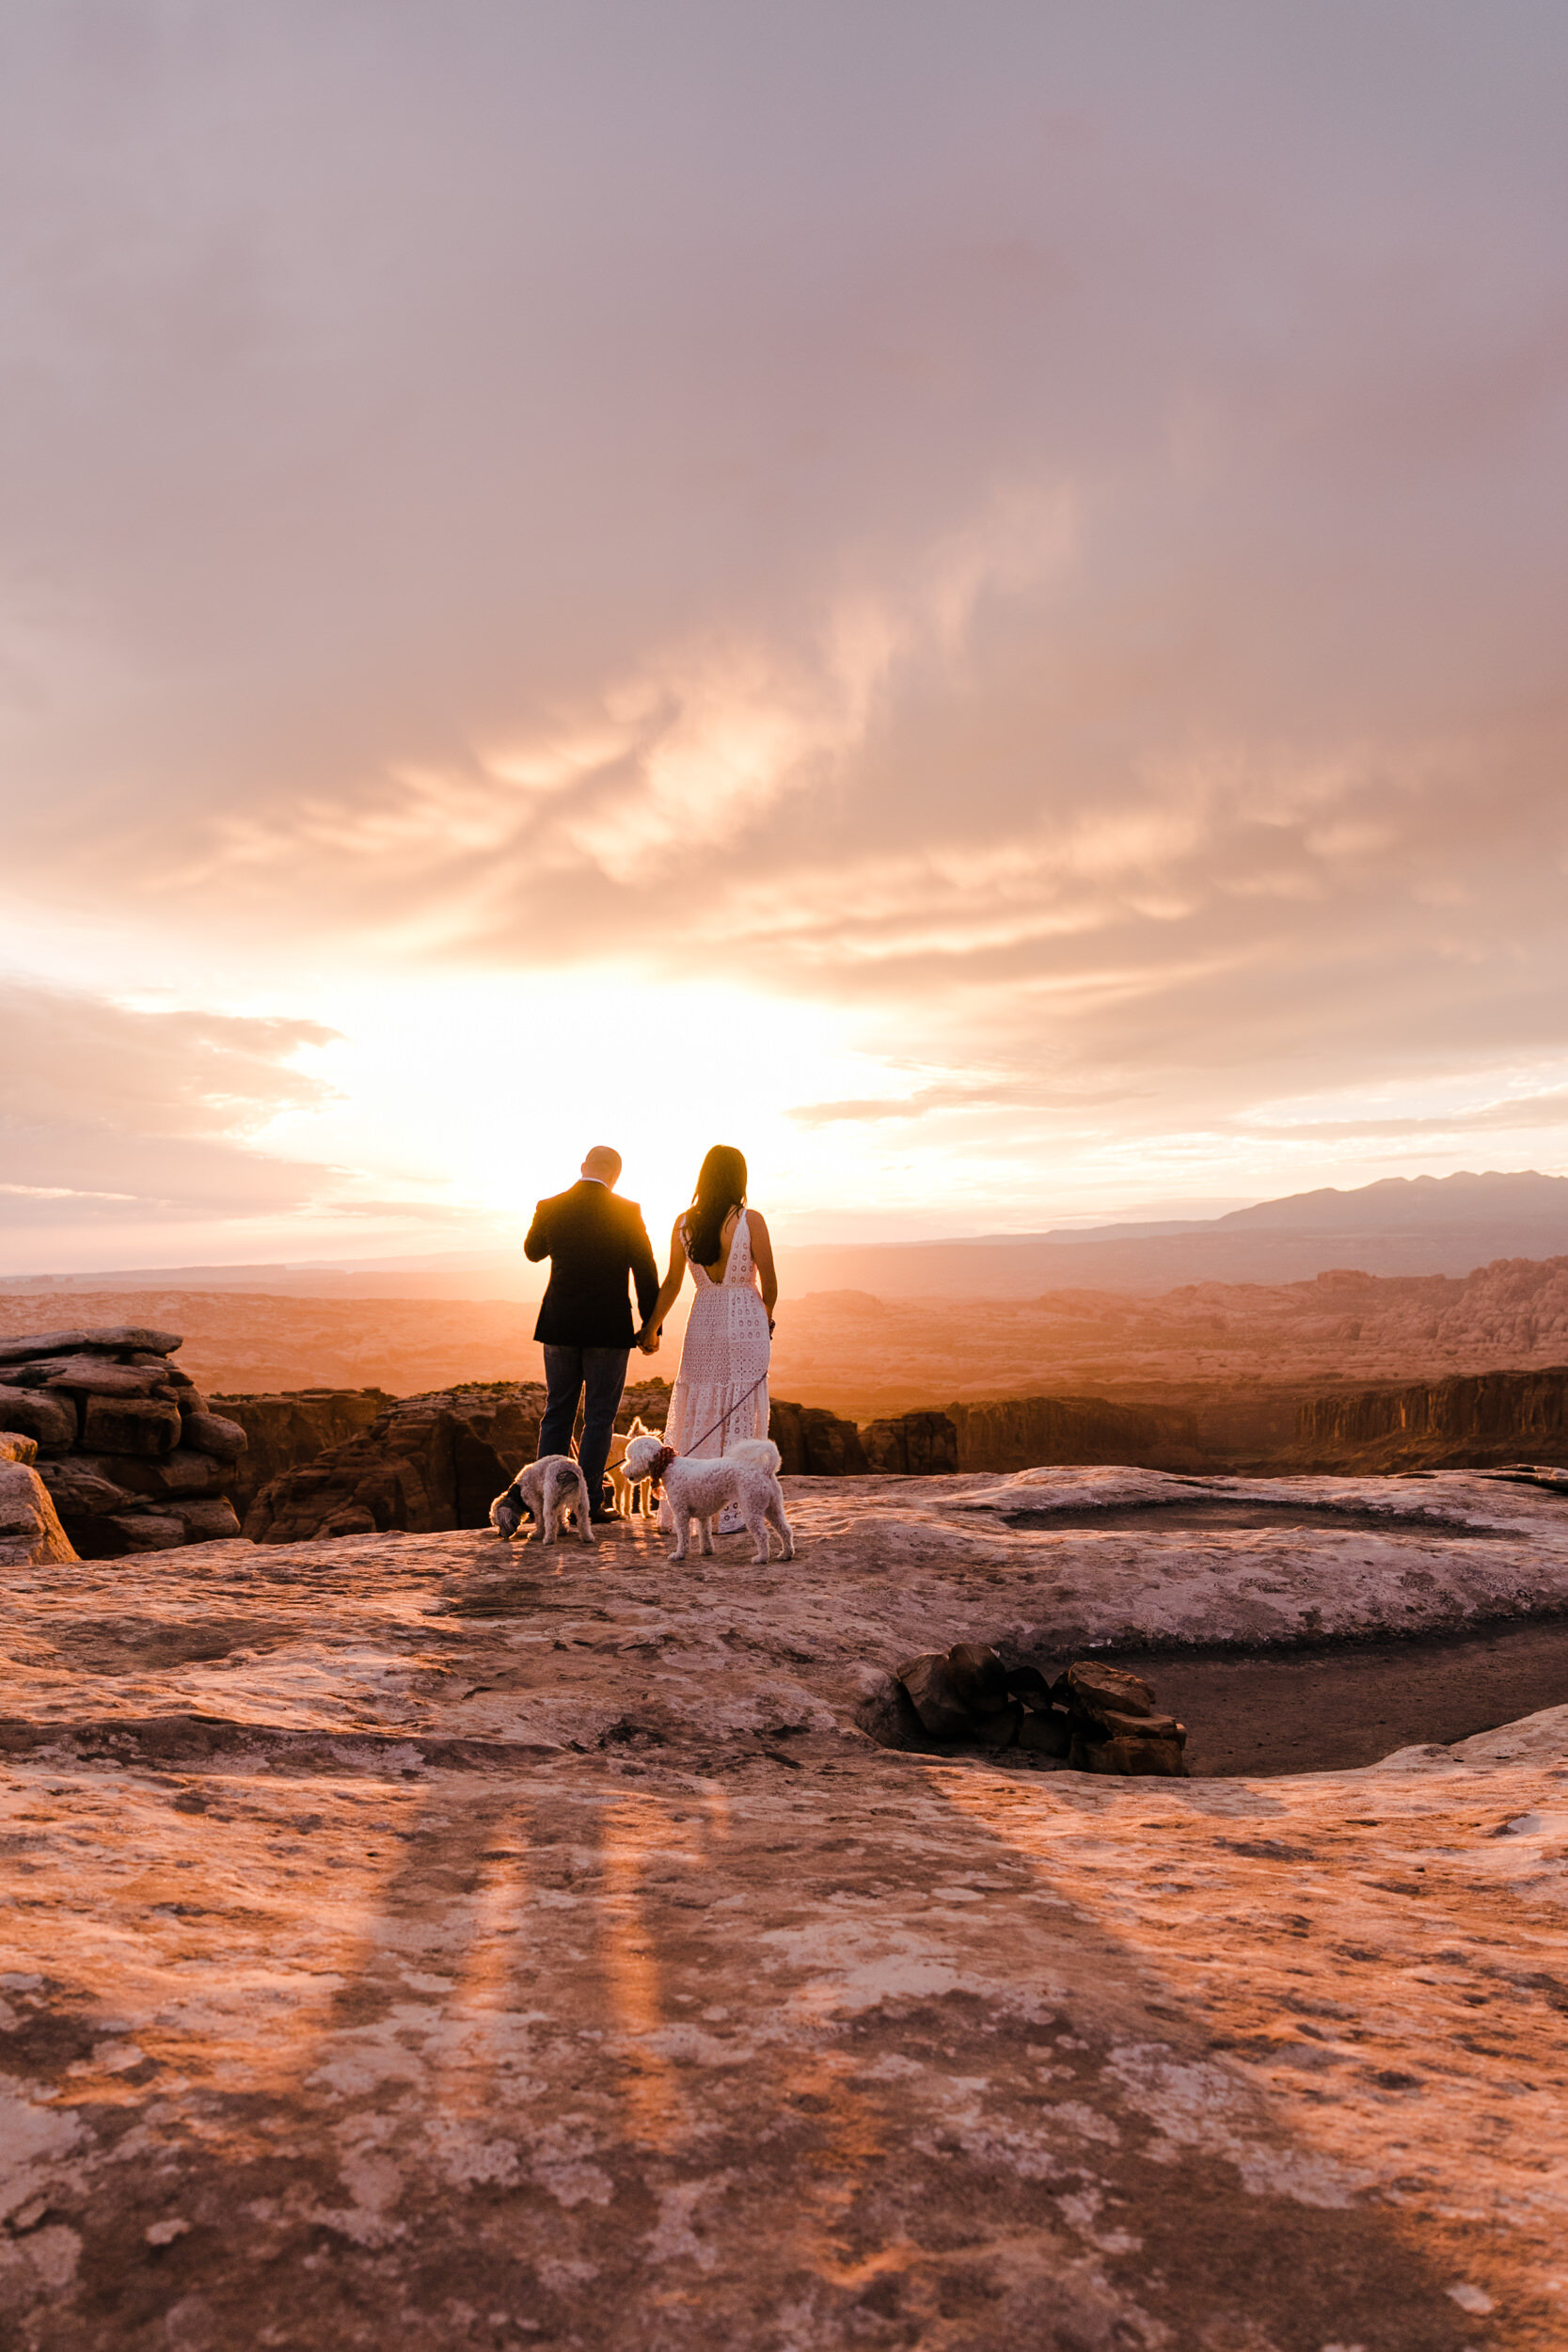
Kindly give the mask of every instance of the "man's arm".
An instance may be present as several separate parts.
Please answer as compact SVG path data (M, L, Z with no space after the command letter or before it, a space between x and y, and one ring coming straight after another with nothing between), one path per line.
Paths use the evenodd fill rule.
M632 1221L633 1229L628 1237L628 1246L640 1312L643 1325L647 1324L659 1294L659 1279L657 1263L641 1215L637 1213Z
M550 1255L550 1246L545 1214L546 1203L541 1200L536 1206L535 1215L524 1244L525 1257L531 1262L537 1262Z

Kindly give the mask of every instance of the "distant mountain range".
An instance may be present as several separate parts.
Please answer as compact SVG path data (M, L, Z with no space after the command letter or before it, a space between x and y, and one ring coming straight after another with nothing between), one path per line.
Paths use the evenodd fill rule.
M1440 1274L1460 1277L1500 1257L1539 1259L1568 1253L1568 1179L1527 1171L1386 1179L1351 1191L1325 1188L1256 1204L1212 1219L1122 1225L924 1244L818 1247L789 1251L789 1277L797 1289L862 1288L882 1295L1029 1296L1062 1287L1155 1293L1199 1281L1287 1283L1342 1267L1378 1275Z
M1207 1220L1170 1220L915 1243L778 1246L781 1280L786 1293L859 1290L881 1296L1031 1296L1066 1287L1156 1294L1198 1281L1286 1283L1341 1267L1377 1275L1465 1275L1498 1258L1540 1259L1568 1253L1568 1179L1526 1170L1384 1179L1353 1190L1325 1188L1268 1200ZM541 1293L541 1272L514 1252L465 1251L435 1256L122 1270L53 1278L9 1278L4 1288L111 1291L118 1289L239 1290L299 1295L533 1298Z

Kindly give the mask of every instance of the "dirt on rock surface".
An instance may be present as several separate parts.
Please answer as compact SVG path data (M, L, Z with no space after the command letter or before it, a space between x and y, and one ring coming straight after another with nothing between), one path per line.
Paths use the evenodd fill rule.
M1113 1519L1177 1485L1148 1472L788 1482L800 1559L753 1569L738 1538L680 1569L640 1522L545 1549L474 1532L189 1549L6 1569L8 1667L0 1724L9 1946L0 1978L0 2337L31 2352L532 2345L778 2352L851 2345L1077 2352L1464 2352L1564 2341L1560 2104L1568 2057L1568 1709L1358 1770L1270 1778L1118 1783L1017 1760L925 1756L879 1747L863 1727L898 1657L972 1640L1015 1659L1149 1643L1151 1682L1190 1645L1291 1645L1531 1618L1568 1608L1568 1508L1547 1492L1481 1479L1291 1483L1303 1524L1132 1531Z

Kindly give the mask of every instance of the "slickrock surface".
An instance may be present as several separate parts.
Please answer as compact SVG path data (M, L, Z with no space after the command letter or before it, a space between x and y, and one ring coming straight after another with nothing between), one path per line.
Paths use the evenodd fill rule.
M0 2013L0 2336L36 2352L126 2347L559 2345L798 2352L847 2345L1105 2352L1438 2352L1560 2346L1568 2331L1560 2113L1568 2054L1568 1708L1367 1770L1259 1779L1141 1782L884 1750L864 1736L891 1664L962 1638L1053 1663L1094 1640L1287 1643L1315 1634L1444 1626L1568 1608L1568 1501L1466 1473L1397 1481L1202 1482L1090 1470L1000 1478L789 1482L800 1558L754 1570L739 1538L680 1570L640 1526L542 1551L475 1532L259 1547L233 1540L122 1561L8 1568L5 1831L11 1923Z

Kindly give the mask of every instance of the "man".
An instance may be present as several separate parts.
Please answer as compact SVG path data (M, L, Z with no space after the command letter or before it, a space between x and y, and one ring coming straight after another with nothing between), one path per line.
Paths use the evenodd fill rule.
M641 1323L646 1323L659 1293L657 1268L638 1204L614 1197L623 1164L616 1151L601 1145L587 1152L579 1182L563 1194L539 1201L524 1248L530 1262L551 1259L551 1272L533 1336L543 1346L548 1399L539 1436L538 1454L568 1454L579 1396L586 1391L579 1463L596 1524L614 1518L603 1505L604 1474L635 1331L627 1294L628 1274L635 1281Z

